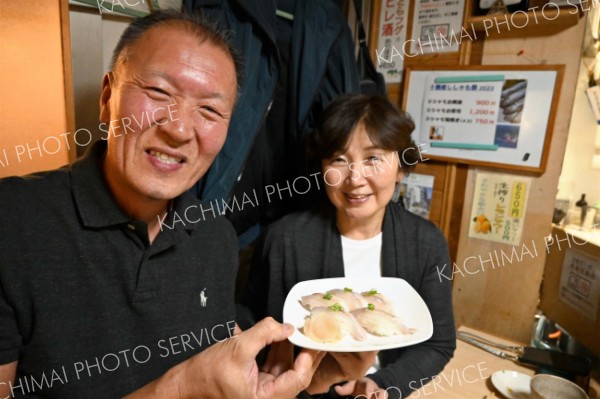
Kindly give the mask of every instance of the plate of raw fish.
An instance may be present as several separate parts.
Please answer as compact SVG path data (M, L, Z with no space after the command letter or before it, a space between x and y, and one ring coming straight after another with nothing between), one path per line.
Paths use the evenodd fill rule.
M382 350L409 346L428 340L433 334L432 319L426 304L414 288L401 278L378 277L380 278L332 278L304 281L295 285L286 297L283 312L283 321L297 327L289 340L294 344L301 347L332 352L356 352Z

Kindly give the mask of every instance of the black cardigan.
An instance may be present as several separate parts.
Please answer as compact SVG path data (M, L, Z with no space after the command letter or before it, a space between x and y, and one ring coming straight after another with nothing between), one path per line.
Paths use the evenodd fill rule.
M441 231L430 222L407 211L391 201L386 208L383 225L382 250L382 276L387 277L399 277L407 281L423 298L432 316L434 328L433 336L427 341L417 345L380 352L381 370L369 376L382 388L387 388L391 398L398 397L398 389L404 397L440 372L452 356L456 345L450 281L439 273L447 263L451 268L446 241ZM344 276L344 269L340 234L336 227L335 210L331 207L325 210L290 214L272 225L255 253L250 278L243 297L243 303L253 314L239 314L241 326L250 324L248 318L260 319L268 315L281 321L283 305L287 294L297 282L313 279Z

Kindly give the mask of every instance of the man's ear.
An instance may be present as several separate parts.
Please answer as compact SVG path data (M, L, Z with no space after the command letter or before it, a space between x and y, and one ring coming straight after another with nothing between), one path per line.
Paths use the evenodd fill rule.
M114 80L114 73L111 71L105 74L102 81L100 101L100 114L99 118L101 123L110 124L110 102Z

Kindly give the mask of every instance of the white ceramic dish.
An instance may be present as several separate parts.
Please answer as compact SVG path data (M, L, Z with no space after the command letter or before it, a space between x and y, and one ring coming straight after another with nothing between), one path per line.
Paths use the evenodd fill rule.
M296 330L289 339L295 345L306 348L332 352L355 352L380 350L410 346L427 340L433 335L433 326L430 313L425 303L418 293L404 279L396 278L382 277L380 278L333 278L303 281L295 285L289 293L285 301L283 312L283 321L295 326ZM303 296L338 288L342 289L347 287L351 288L356 292L362 292L375 289L390 299L394 305L396 314L405 325L416 330L412 335L401 335L389 337L379 337L371 334L365 341L357 341L350 337L346 337L338 343L321 343L314 341L303 334L300 330L304 325L305 319L310 313L300 305L299 299Z
M527 399L531 398L531 394L530 387L531 377L519 372L508 370L501 370L492 374L491 379L493 385L502 395L508 399Z

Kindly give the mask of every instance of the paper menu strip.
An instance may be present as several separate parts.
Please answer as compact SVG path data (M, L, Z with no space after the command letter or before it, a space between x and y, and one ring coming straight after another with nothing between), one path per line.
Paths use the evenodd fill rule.
M492 144L463 143L457 142L439 142L431 141L431 147L450 148L462 149L475 150L483 150L494 151L498 150L498 145Z
M451 83L472 82L487 82L500 81L504 81L505 77L504 75L483 75L479 76L459 76L439 77L434 79L434 83Z

